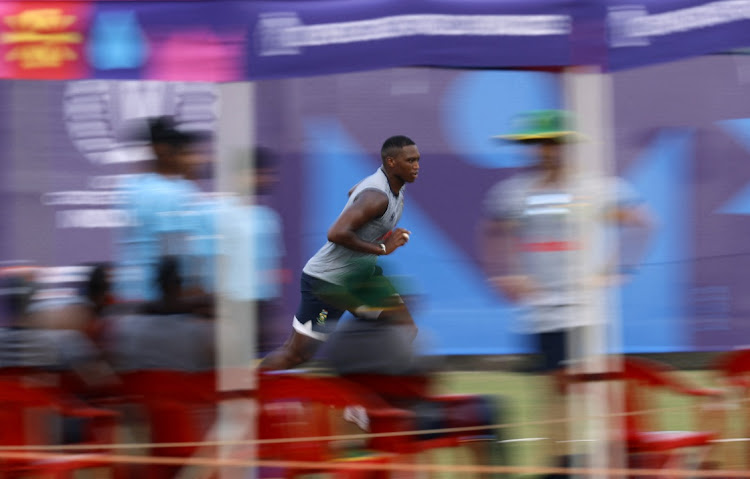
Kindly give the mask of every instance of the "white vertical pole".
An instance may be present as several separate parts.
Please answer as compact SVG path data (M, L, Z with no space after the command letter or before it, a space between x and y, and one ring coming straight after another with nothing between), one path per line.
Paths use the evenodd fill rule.
M255 359L257 342L256 309L249 303L232 302L222 292L227 291L228 276L225 266L227 260L237 260L239 255L250 255L255 246L249 243L246 248L230 250L226 242L226 221L217 221L218 244L217 273L217 298L216 343L218 389L223 391L254 388L253 363ZM248 197L252 195L253 191L238 191L241 187L252 188L249 182L237 182L238 169L242 163L252 166L256 127L255 120L255 87L251 82L222 84L220 88L221 105L217 131L215 173L217 191ZM218 435L220 440L253 439L255 429L251 401L222 402L219 412ZM254 472L235 468L227 468L221 471L222 478L254 478ZM227 457L234 448L222 445L219 449L219 457ZM245 370L248 374L236 375L238 370ZM254 271L254 263L242 260L242 264L251 264ZM243 452L250 449L243 447Z
M605 178L614 176L614 127L612 81L610 76L593 67L581 67L569 71L564 78L566 102L574 117L576 130L585 135L586 139L573 145L568 153L573 172L573 183L581 195L587 199L587 211L578 227L583 245L577 269L584 279L582 288L585 299L584 314L587 320L581 336L572 340L577 356L583 358L581 366L585 371L602 371L606 366L603 361L619 336L619 304L615 294L602 282L605 263L617 260L617 245L613 243L614 239L605 235L605 225L602 218L605 197L615 193L605 191ZM619 387L607 383L591 383L577 389L584 395L581 401L573 401L570 406L572 439L581 441L584 463L576 465L598 468L624 467L624 452L615 438L620 437L621 425L611 416L622 410Z

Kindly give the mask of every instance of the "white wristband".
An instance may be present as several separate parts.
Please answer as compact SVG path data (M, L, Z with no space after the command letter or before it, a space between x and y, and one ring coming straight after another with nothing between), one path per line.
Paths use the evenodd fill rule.
M379 245L382 250L382 254L385 255L387 254L387 249L385 244L384 243L380 243Z

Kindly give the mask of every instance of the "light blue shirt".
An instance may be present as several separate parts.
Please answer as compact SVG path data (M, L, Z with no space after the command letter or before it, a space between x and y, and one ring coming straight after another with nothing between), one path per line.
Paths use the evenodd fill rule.
M121 299L133 301L153 300L158 297L158 289L155 283L155 267L162 255L173 255L184 256L190 253L189 236L196 234L195 223L191 211L198 189L192 182L178 177L168 177L153 173L138 175L125 185L127 202L126 207L131 219L131 225L123 229L116 243L116 255L118 266L115 276L115 292Z
M224 211L221 232L225 237L225 248L223 252L226 268L226 293L230 298L241 301L249 301L268 300L281 297L281 283L279 273L283 256L285 252L282 235L282 221L277 212L268 206L243 204L236 200L229 203Z

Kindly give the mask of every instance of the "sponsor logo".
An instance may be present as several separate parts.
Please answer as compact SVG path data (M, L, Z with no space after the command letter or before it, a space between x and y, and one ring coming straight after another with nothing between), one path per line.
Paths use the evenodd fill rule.
M84 39L82 31L82 20L75 12L64 7L41 7L29 8L7 14L2 17L2 35L0 41L4 48L4 61L13 65L20 71L47 69L63 69L67 74L72 72L62 68L69 64L77 64L81 62L80 54Z

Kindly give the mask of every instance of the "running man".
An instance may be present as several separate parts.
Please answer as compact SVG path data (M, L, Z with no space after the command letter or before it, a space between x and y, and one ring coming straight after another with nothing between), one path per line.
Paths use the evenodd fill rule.
M349 191L349 198L342 212L327 232L328 242L306 263L301 276L301 300L293 322L293 331L285 343L265 357L259 366L263 369L289 369L310 360L333 329L337 320L348 310L359 320L386 320L406 326L411 341L416 336L417 328L404 302L376 264L377 256L391 254L409 241L410 231L396 227L402 215L404 204L404 186L417 180L420 166L420 154L414 141L405 136L393 136L384 142L381 149L382 166L373 174L365 178Z

